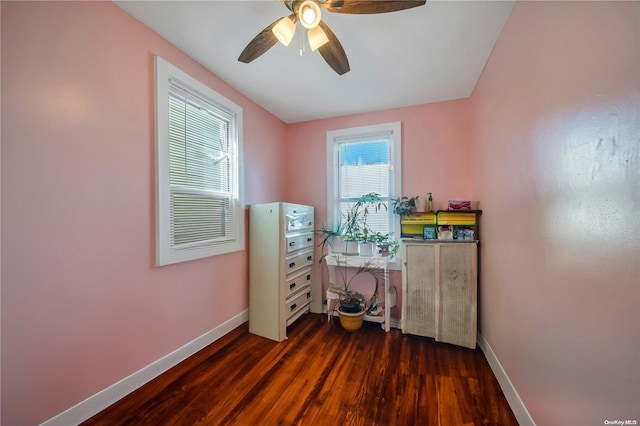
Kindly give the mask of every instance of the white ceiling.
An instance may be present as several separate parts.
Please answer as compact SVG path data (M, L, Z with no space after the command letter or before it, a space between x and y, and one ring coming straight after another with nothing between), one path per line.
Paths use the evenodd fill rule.
M351 71L341 76L335 73L318 53L307 48L305 55L299 55L301 29L299 25L294 39L287 48L278 43L259 58L248 64L237 62L238 56L253 37L277 19L290 13L284 4L276 0L158 1L132 1L114 0L115 3L248 97L288 124L297 122L469 97L513 6L513 1L488 1L428 0L426 5L403 11L371 15L351 15L330 13L323 9L322 19L333 31L340 41L348 57Z

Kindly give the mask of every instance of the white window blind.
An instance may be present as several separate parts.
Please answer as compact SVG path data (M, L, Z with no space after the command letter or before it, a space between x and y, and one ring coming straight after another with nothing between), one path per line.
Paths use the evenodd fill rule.
M392 181L391 176L392 164L390 163L391 133L387 131L377 134L350 138L344 137L336 140L336 148L338 160L337 188L336 201L340 211L344 214L349 210L360 196L374 192L380 195L381 199L389 205ZM367 223L373 231L385 234L389 233L390 223L388 211L383 210L378 212L370 211L368 217Z
M239 190L241 142L240 136L241 110L224 98L222 104L214 99L222 97L158 57L158 75L165 67L170 73L157 77L158 183L158 240L157 261L159 265L194 259L242 249L244 245L242 205Z

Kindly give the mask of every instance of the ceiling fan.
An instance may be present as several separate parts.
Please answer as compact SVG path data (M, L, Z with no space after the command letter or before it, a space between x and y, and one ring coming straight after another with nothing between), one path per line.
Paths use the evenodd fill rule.
M297 21L306 29L310 47L313 51L318 50L326 62L340 75L344 74L350 70L349 63L345 51L336 36L326 24L322 21L320 7L330 12L348 14L372 14L393 12L412 8L426 4L426 0L369 0L365 1L355 0L283 0L284 4L292 12L289 16L278 19L255 36L240 54L238 61L246 63L250 63L268 50L278 41L288 47L294 35Z

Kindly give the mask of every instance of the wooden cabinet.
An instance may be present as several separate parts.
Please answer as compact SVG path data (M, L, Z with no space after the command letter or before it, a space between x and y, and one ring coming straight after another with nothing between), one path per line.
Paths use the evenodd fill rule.
M418 241L403 241L402 248L403 263L402 270L403 299L402 306L402 329L403 333L432 337L439 341L475 349L477 336L477 241L454 242Z
M249 332L277 341L286 340L286 328L302 315L310 311L311 293L311 284L313 280L314 238L313 228L314 222L314 207L287 203L254 204L250 207L249 252L250 259L249 276L250 283L249 296Z

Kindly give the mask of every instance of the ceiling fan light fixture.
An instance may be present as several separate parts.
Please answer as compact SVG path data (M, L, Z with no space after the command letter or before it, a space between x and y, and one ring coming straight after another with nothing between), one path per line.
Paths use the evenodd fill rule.
M272 32L277 39L281 43L285 46L289 45L295 33L295 24L289 17L284 17L272 28Z
M315 28L308 30L308 38L310 47L313 52L324 45L329 42L329 40L326 34L321 27L317 26Z
M298 18L303 26L308 29L312 29L316 27L319 23L321 18L321 14L320 9L318 5L315 1L311 0L306 0L302 2L298 10Z

